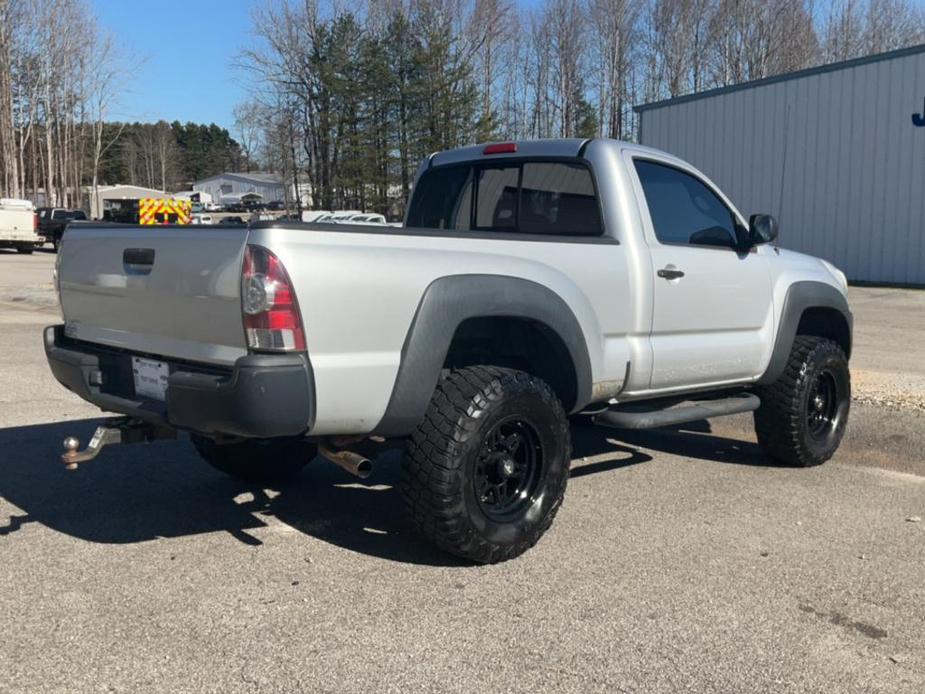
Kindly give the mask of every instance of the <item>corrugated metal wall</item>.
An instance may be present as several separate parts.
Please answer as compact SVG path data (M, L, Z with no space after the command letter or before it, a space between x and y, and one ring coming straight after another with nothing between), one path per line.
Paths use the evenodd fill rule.
M770 212L779 219L781 246L823 257L845 271L851 280L925 285L925 127L914 127L912 113L925 113L925 49L921 51L805 75L703 97L641 109L641 143L675 154L699 167L729 195L743 213Z

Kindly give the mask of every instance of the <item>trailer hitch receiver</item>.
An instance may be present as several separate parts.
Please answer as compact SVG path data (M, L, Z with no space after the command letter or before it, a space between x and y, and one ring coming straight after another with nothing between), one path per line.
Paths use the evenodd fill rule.
M78 438L69 435L63 442L65 453L60 457L67 470L76 470L80 464L88 462L96 458L106 445L142 443L168 439L176 439L178 433L173 428L126 417L119 417L108 420L96 429L86 448L80 452L80 442Z

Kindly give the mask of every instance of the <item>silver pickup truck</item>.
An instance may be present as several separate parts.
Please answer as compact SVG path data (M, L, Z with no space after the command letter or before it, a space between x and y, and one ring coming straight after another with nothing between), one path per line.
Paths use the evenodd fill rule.
M774 218L758 214L747 220L710 180L687 163L662 152L604 138L486 144L433 154L420 167L403 228L267 222L244 227L183 228L85 225L67 230L58 258L57 278L64 323L45 329L47 359L56 378L76 395L122 417L99 428L86 450L70 439L63 460L72 468L96 455L105 443L145 441L187 431L202 457L217 468L252 481L280 480L295 474L318 454L361 476L369 473L368 441L406 440L401 494L413 525L442 548L475 561L494 562L517 556L533 545L550 525L564 497L570 462L569 416L586 416L603 426L638 430L753 410L758 439L771 459L789 465L816 465L832 457L844 433L849 410L852 325L843 273L822 260L779 249Z

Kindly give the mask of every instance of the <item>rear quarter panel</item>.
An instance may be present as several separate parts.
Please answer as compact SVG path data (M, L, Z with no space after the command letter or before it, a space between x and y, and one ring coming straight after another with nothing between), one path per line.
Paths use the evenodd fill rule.
M623 378L628 352L626 337L630 331L629 280L625 268L624 247L613 243L596 243L486 239L335 230L324 231L301 228L264 228L252 230L248 241L272 249L282 260L294 284L305 327L308 349L315 377L317 415L313 434L364 433L373 429L385 413L400 365L405 338L425 289L437 278L463 274L483 274L516 277L536 282L554 291L570 306L585 335L594 382Z

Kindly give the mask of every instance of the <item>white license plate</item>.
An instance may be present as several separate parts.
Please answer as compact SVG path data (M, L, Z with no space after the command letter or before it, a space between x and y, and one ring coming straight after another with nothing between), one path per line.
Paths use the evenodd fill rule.
M167 363L136 357L132 357L133 376L136 396L149 398L164 401L166 397L166 391L169 372Z

